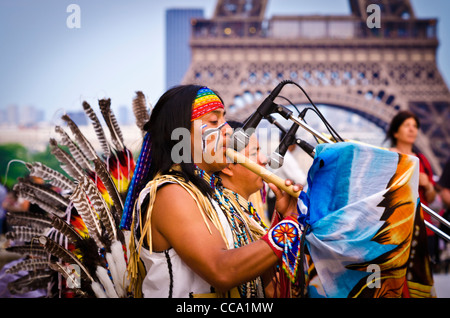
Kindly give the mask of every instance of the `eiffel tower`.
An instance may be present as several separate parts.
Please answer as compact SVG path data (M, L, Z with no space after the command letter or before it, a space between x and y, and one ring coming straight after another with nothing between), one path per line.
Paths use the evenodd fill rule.
M192 62L182 82L204 84L218 91L226 105L228 118L242 121L252 114L262 101L279 82L286 79L294 81L303 87L315 104L322 104L345 109L358 114L386 130L393 116L400 110L408 109L420 116L421 128L416 143L417 148L427 156L433 167L434 172L439 175L450 154L450 92L437 67L436 56L438 44L436 19L418 19L409 0L350 0L351 16L331 16L299 15L264 17L268 0L218 0L213 18L193 20L191 40ZM306 98L294 85L286 85L281 94L296 104L309 104ZM377 4L380 11L380 27L368 27L372 12L367 8L371 4Z

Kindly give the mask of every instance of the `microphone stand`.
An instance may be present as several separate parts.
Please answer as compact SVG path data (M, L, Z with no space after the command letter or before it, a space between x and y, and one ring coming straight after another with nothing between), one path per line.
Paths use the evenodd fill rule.
M293 121L298 125L325 143L333 143L331 140L325 137L320 133L310 126L304 122L295 117L291 115L290 115L289 119Z

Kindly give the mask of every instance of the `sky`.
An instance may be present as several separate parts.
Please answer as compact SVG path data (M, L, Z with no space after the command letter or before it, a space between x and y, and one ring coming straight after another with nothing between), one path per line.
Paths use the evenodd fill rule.
M142 90L151 104L155 104L159 97L165 90L165 10L172 8L204 8L205 18L211 18L216 4L214 0L20 0L0 0L0 110L12 104L23 107L29 105L46 110L47 118L51 120L62 111L82 110L81 102L85 100L92 103L103 97L111 98L113 108L123 105L130 105L136 91ZM445 18L450 12L450 0L411 0L417 17L422 18L438 18L438 37L440 41L438 52L438 66L446 81L450 84L450 20ZM349 0L269 0L266 16L319 14L326 15L350 15ZM66 11L69 4L77 4L80 9L80 28L68 28L66 22L71 12Z

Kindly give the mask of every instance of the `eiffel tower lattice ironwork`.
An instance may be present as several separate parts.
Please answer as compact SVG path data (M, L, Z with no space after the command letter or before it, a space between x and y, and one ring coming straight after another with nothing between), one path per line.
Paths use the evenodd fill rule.
M267 0L218 0L213 19L192 20L192 33L191 40L192 62L182 82L203 84L217 90L226 103L228 119L243 120L253 113L259 104L280 81L290 79L301 85L316 104L324 104L346 109L360 115L386 130L393 116L400 110L409 109L420 116L421 128L416 145L429 159L435 172L439 174L450 155L450 92L437 67L436 54L439 43L437 36L437 19L416 19L410 0L349 0L352 14L345 16L274 16L268 19L264 17ZM282 94L296 104L308 104L307 100L298 88L286 86ZM366 8L374 2L381 10L381 27L370 28L367 22L371 15ZM246 101L238 105L237 100Z

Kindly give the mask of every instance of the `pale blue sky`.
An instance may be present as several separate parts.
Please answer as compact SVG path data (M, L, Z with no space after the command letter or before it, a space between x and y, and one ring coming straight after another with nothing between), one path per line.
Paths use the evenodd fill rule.
M46 109L48 119L59 109L70 110L81 110L81 101L86 100L93 103L99 98L108 97L112 99L113 106L130 105L135 91L143 90L149 100L153 105L165 89L165 39L164 34L165 10L169 8L203 8L207 18L211 17L216 4L214 0L40 0L0 0L0 110L11 104L22 106L30 105ZM421 18L439 18L439 39L441 43L438 53L438 65L447 83L450 83L450 63L449 59L450 45L450 21L446 17L450 12L450 0L412 0L416 15ZM270 0L266 17L278 14L331 14L346 15L350 13L348 0ZM65 21L69 15L66 11L67 5L74 3L81 7L81 29L68 29Z

